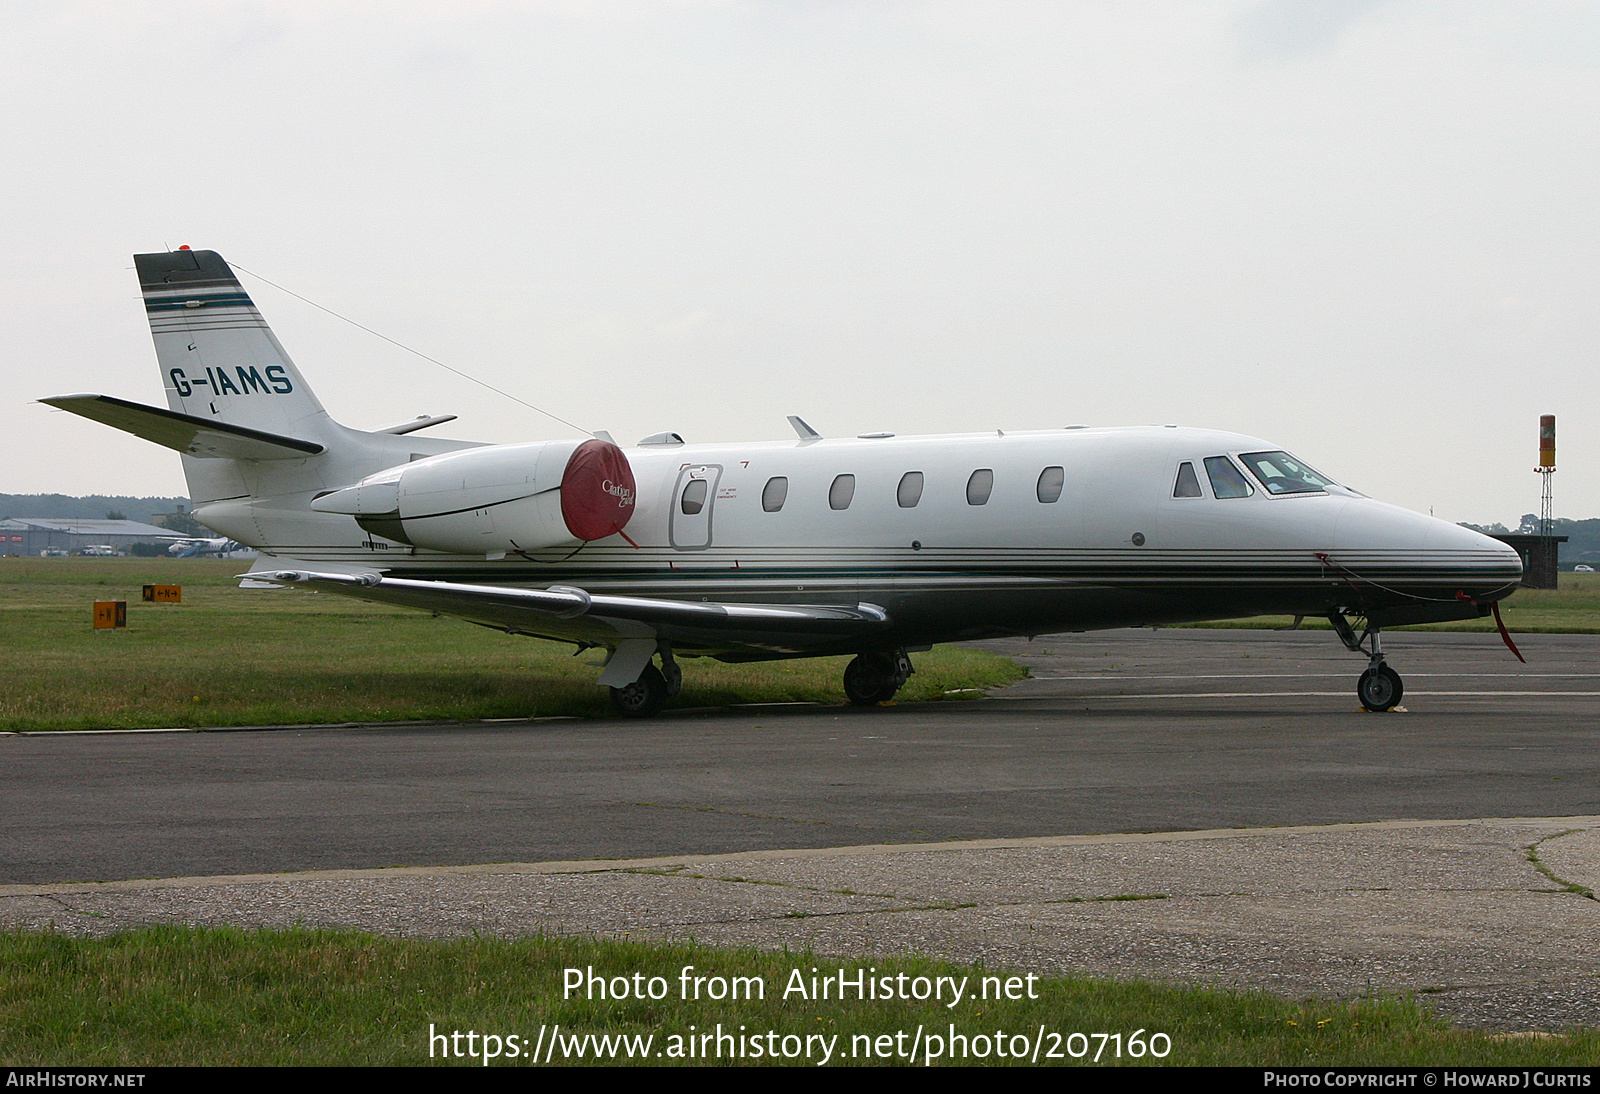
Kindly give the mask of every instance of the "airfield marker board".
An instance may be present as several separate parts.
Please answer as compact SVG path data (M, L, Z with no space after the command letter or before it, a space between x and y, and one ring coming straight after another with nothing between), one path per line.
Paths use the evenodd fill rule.
M95 601L93 607L93 625L94 629L126 628L127 601L118 601Z

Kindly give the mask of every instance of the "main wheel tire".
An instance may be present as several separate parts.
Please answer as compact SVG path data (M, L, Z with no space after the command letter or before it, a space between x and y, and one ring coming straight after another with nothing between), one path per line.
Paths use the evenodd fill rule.
M1365 670L1358 682L1358 697L1366 710L1376 712L1388 711L1399 704L1403 695L1403 682L1398 673L1386 664Z
M627 718L644 718L651 717L658 713L668 698L668 690L666 682L660 671L653 665L648 665L635 683L621 688L610 688L611 705L618 715Z
M851 703L856 705L871 706L892 699L903 683L897 673L894 659L890 654L876 653L860 654L850 662L845 671L843 680L845 692Z

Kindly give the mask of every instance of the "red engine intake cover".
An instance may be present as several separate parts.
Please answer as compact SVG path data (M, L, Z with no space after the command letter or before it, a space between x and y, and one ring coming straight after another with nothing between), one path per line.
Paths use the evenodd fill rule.
M565 467L561 484L561 509L566 526L573 536L585 542L601 539L621 531L634 513L636 493L635 480L625 454L617 445L597 439L590 439L579 445Z

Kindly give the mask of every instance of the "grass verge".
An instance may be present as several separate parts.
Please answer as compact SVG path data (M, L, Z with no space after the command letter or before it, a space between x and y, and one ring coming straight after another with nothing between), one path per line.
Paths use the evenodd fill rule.
M812 1052L784 1062L817 1064L832 1037L832 1063L904 1063L920 1026L923 1064L935 1030L944 1040L938 1063L1031 1063L1036 1040L1041 1064L1120 1063L1195 1065L1404 1065L1591 1066L1600 1055L1600 1035L1590 1029L1530 1040L1450 1029L1408 1000L1295 1003L1264 994L1067 978L1036 978L1033 999L973 998L987 976L1000 994L1012 973L918 958L845 960L802 954L604 939L544 938L418 941L326 930L255 931L154 927L94 940L43 932L0 933L0 1064L11 1066L316 1065L483 1064L482 1059L447 1057L429 1031L500 1037L501 1064L525 1064L534 1042L550 1048L553 1026L583 1046L581 1058L559 1039L551 1063L597 1062L594 1036L651 1037L647 1049L636 1039L604 1063L689 1063L686 1036L722 1030L745 1040L723 1045L724 1059L742 1046L747 1064L773 1061L750 1056L751 1039ZM813 967L820 976L869 968L873 977L967 977L967 998L953 1008L939 1002L783 998L796 969L810 988ZM662 1000L562 998L565 968L608 977L661 977ZM703 977L760 977L764 998L732 1001L682 999L681 969ZM1130 1035L1170 1037L1165 1059L1129 1058ZM951 1059L950 1025L967 1040L967 1059ZM1001 1029L1006 1057L993 1052Z
M238 561L143 559L32 559L0 557L0 731L608 715L606 690L596 686L595 651L575 657L571 646L503 634L453 619L300 590L242 590L237 587ZM765 702L842 702L843 657L740 665L684 658L685 691L672 705L683 707ZM977 697L981 690L1021 679L1026 670L1008 660L975 650L944 647L913 656L917 671L900 696L907 701ZM128 601L127 630L93 631L90 604L98 599ZM143 583L182 584L182 604L144 604L140 598Z

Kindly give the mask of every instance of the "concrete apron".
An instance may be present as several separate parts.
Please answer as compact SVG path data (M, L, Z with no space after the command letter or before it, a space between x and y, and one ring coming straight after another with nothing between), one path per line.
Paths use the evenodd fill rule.
M1600 816L1378 823L886 845L624 860L471 865L0 887L0 925L96 936L143 924L346 927L411 938L548 933L696 940L701 943L803 949L844 957L917 953L1044 974L1064 973L1261 989L1288 996L1353 997L1371 992L1416 994L1453 1022L1472 1027L1524 1031L1600 1023Z

